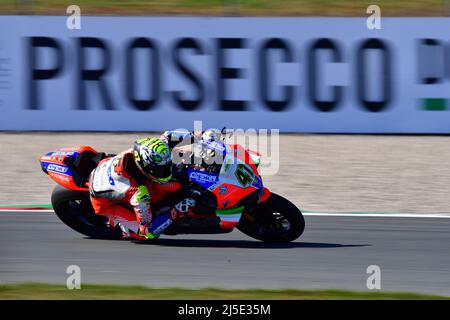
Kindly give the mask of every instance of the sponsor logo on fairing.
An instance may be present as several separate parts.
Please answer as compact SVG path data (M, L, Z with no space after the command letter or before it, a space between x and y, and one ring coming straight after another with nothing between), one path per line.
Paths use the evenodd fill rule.
M69 182L71 179L71 177L70 176L59 174L54 172L53 171L52 176L57 179L65 182Z
M47 170L48 170L60 173L67 173L69 169L68 167L60 165L54 164L50 164L47 166Z
M227 193L228 192L228 188L226 186L222 186L221 188L220 186L219 193L221 195L223 195Z
M218 142L214 141L203 140L202 143L203 144L214 150L221 152L224 152L226 150L223 144L223 143Z
M171 225L172 222L173 221L169 219L153 231L153 234L161 234L165 229Z
M202 182L213 183L216 181L217 177L213 175L210 175L208 174L195 171L194 171L190 173L189 177L191 180L195 180L199 182Z
M46 155L48 156L72 156L78 154L78 152L72 151L60 151L56 152L51 152Z

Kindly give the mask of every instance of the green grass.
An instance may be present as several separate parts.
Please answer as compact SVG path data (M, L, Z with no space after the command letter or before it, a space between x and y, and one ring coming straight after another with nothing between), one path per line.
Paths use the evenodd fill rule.
M208 299L236 299L240 300L253 299L293 299L297 300L304 299L316 300L331 299L399 299L405 300L438 299L450 299L449 297L426 295L411 293L379 292L356 292L340 290L265 290L261 289L255 290L231 290L207 288L201 289L159 288L154 288L139 286L94 285L82 285L81 290L68 290L65 286L49 284L29 283L24 284L4 285L0 285L0 299L38 299L42 300L51 299L61 300L100 299L116 299L125 300L129 299L140 300L155 300L178 299L185 300Z
M74 2L81 8L82 15L152 15L175 14L200 15L226 15L287 16L367 16L366 9L370 4L380 5L382 16L441 16L450 14L450 0L380 0L376 1L368 0L250 0L167 0L163 1L157 0L78 0ZM31 13L37 14L65 15L66 8L74 1L60 0L27 0L32 2ZM16 0L0 0L0 13L7 14L14 14L23 9L17 7Z

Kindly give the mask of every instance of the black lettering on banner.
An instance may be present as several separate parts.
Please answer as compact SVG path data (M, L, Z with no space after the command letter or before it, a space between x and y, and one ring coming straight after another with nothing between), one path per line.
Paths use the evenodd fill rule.
M388 47L381 39L372 38L364 41L357 51L356 75L357 95L359 102L363 105L365 109L371 112L379 112L384 110L391 100L392 94L391 55ZM381 86L383 90L382 99L379 101L371 101L367 99L367 78L368 74L365 69L366 61L366 54L367 50L381 50L382 56L382 67L376 69L380 71Z
M35 110L39 110L39 100L38 82L36 81L51 79L57 76L62 71L64 64L64 60L63 51L60 45L56 39L47 37L28 37L28 52L27 50L28 57L24 60L29 62L28 75L28 86L29 90L28 95L28 109ZM54 51L55 55L55 60L54 67L49 69L39 69L39 53L38 55L39 48L48 48Z
M114 110L114 106L105 81L104 76L109 70L111 66L111 52L104 41L98 38L86 37L78 38L78 84L77 109L81 110L85 110L89 109L89 105L87 97L87 89L86 82L95 82L98 86L103 103L103 108L107 110ZM95 69L87 69L87 49L97 49L102 55L102 66Z
M445 76L448 80L450 77L450 43L445 43L444 46L444 55L443 60L444 70L443 79Z
M310 48L308 52L308 94L310 102L321 112L329 112L335 110L341 101L342 97L342 86L332 86L333 97L331 101L319 100L319 91L318 89L320 81L320 70L317 64L317 55L320 50L331 50L332 58L331 62L342 62L342 56L341 52L333 40L328 38L322 38L315 41Z
M259 92L264 105L269 109L273 111L283 111L293 102L294 92L293 86L286 86L288 85L281 86L283 89L283 98L278 100L270 99L269 94L270 91L269 86L269 81L274 78L270 71L269 62L269 52L274 50L281 51L283 58L283 62L293 62L293 54L291 49L284 40L277 38L273 38L266 40L259 52L259 70L260 74L259 79Z
M126 94L127 98L135 109L143 111L148 110L155 106L160 97L160 63L159 50L157 45L151 40L147 38L135 38L130 43L126 50ZM151 75L151 83L148 89L152 92L152 96L144 100L140 100L135 97L135 88L137 87L135 83L134 63L133 52L137 49L146 49L149 54L149 67L148 74Z
M424 84L435 84L441 82L443 79L443 73L444 67L441 60L439 60L439 49L443 53L442 57L444 57L444 47L440 41L435 39L420 39L418 42L418 69L419 83ZM436 74L440 72L440 75Z
M201 104L205 98L205 91L200 78L194 71L191 70L183 60L181 54L184 49L192 49L196 55L204 54L204 52L197 41L192 38L182 38L176 42L172 50L172 56L174 63L176 67L193 85L197 93L197 98L192 100L184 99L182 97L182 93L179 91L174 91L172 94L177 106L184 110L189 111L196 110Z
M245 47L245 39L239 38L219 38L217 41L217 52L216 56L217 72L217 97L219 109L223 111L242 111L246 109L246 101L240 100L231 100L227 98L227 92L226 79L237 79L242 78L242 69L229 67L226 66L226 55L227 49L241 49Z

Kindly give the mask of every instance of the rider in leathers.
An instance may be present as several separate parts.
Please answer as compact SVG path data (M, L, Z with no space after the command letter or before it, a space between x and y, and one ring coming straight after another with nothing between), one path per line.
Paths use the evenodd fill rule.
M131 237L139 239L152 239L156 238L169 227L173 219L179 216L181 210L185 211L196 202L192 199L186 199L174 206L168 214L159 215L153 220L151 204L160 201L166 194L175 192L181 188L180 183L172 180L172 166L171 151L177 144L187 138L192 139L192 135L185 132L166 131L158 138L148 138L140 139L134 142L133 148L122 152L115 156L107 158L101 161L95 170L91 173L89 185L91 200L95 213L109 217L111 225L118 222L125 235ZM134 213L129 210L126 206L132 206Z

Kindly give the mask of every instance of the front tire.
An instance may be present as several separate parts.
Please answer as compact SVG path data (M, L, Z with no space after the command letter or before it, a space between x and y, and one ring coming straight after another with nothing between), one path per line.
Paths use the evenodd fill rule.
M61 221L74 230L91 238L104 239L119 239L123 236L120 227L111 228L108 223L108 218L95 214L91 204L89 194L86 192L76 191L65 188L57 184L52 193L51 200L55 213Z
M262 241L277 243L285 243L295 240L301 236L305 227L305 220L300 210L291 202L283 197L276 194L272 193L267 201L260 204L253 210L249 213L245 213L237 227L241 231L249 236Z

